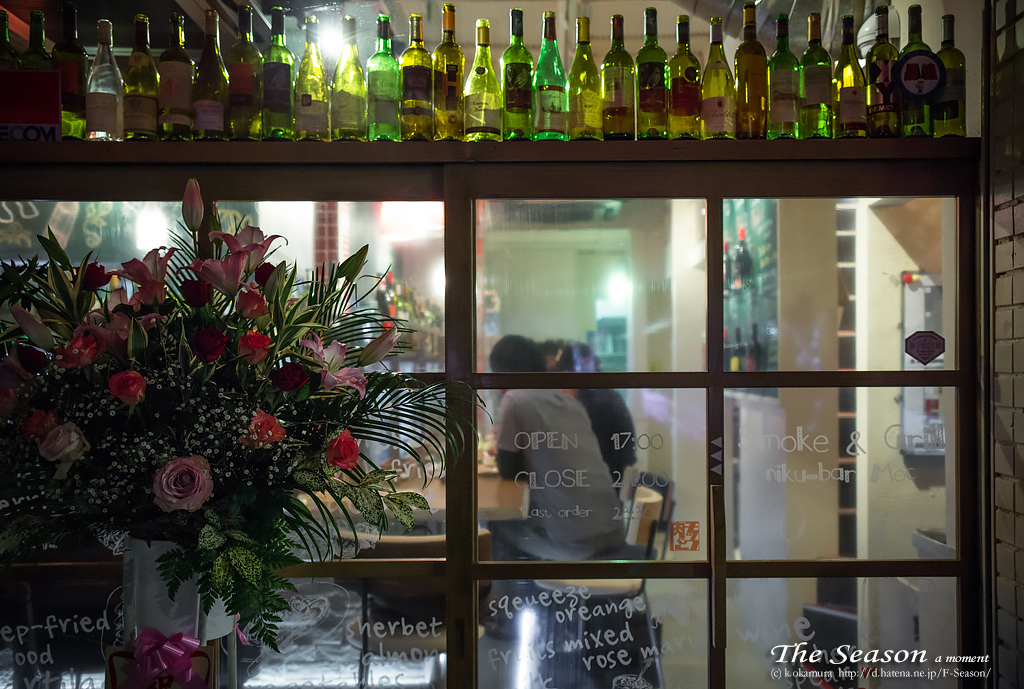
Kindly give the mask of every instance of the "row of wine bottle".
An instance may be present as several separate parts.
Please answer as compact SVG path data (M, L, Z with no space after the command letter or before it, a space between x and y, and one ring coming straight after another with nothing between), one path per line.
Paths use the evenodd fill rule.
M591 51L589 17L577 18L576 52L567 77L557 48L554 12L543 13L543 42L537 64L523 42L523 11L510 10L510 45L500 59L500 80L491 59L488 20L476 21L476 52L470 72L454 35L454 4L442 7L442 40L431 56L424 47L421 15L410 16L410 45L398 59L392 54L390 17L378 16L376 51L363 67L356 48L354 18L343 18L344 47L330 82L319 50L317 17L305 18L305 51L298 65L284 41L284 10L273 8L271 44L264 55L253 42L251 7L240 7L238 38L223 61L219 43L219 15L207 10L205 43L198 68L184 48L183 16L172 15L170 44L157 61L150 54L148 18L136 15L134 47L123 79L110 50L110 22L99 21L99 43L90 74L86 75L87 54L78 43L74 4L64 3L64 40L48 55L43 44L43 13L33 11L29 49L20 57L9 47L6 12L0 11L0 68L53 69L61 71L64 138L170 140L566 140L829 138L966 135L964 55L954 45L954 16L944 15L942 49L935 55L922 40L920 5L909 7L909 40L901 52L888 41L888 6L876 8L877 35L862 68L855 53L853 16L843 17L843 45L836 64L821 43L820 14L808 16L808 47L801 60L789 51L788 16L778 15L776 52L769 58L756 37L755 3L745 3L743 39L734 56L735 77L724 53L721 18L712 18L710 54L704 69L690 50L689 17L677 17L677 50L670 59L657 42L657 10L645 9L645 43L634 59L624 48L622 15L611 18L611 48L599 67Z

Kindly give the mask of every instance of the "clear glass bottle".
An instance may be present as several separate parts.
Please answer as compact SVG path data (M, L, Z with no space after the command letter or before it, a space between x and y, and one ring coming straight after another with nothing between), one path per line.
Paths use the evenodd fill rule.
M52 57L45 49L44 13L39 10L32 10L30 14L30 35L27 49L21 56L20 69L31 70L52 70Z
M315 15L309 15L305 21L305 49L296 76L294 101L295 107L295 140L312 141L329 141L331 136L329 113L329 93L322 59L319 48L319 21Z
M755 2L746 2L743 8L743 40L737 49L734 57L736 84L736 139L762 139L766 137L767 114L767 58L765 50L757 39Z
M229 76L229 98L227 118L229 136L230 140L253 140L257 141L262 139L262 77L263 57L260 50L253 41L252 20L252 7L247 4L239 8L238 15L239 29L237 39L228 51L227 60L227 68Z
M88 57L78 38L76 5L70 2L63 2L63 34L62 41L54 45L52 53L52 67L61 73L62 139L85 139L85 94L88 82ZM3 63L3 47L0 48L0 63ZM0 35L0 46L4 45Z
M448 140L461 141L464 136L464 122L462 89L464 81L465 60L464 53L455 38L455 4L444 4L442 10L442 40L433 53L434 88L433 93L434 127L434 140Z
M534 65L532 55L524 45L523 28L523 9L513 7L510 11L510 45L501 55L500 64L502 79L502 131L504 140L532 140L534 133Z
M489 21L485 19L478 19L476 24L477 44L472 68L467 77L464 92L465 114L465 132L467 141L500 141L502 134L501 126L502 116L501 92L492 62L489 39Z
M900 114L898 104L898 94L895 76L898 51L889 41L888 16L888 6L881 6L875 9L876 33L875 42L866 55L865 66L867 73L867 122L868 136L874 138L900 137Z
M10 44L9 19L7 10L0 10L0 70L13 70L19 68L20 61L20 57L16 50Z
M802 101L800 120L800 128L801 138L833 138L833 120L831 86L833 71L831 56L821 43L821 15L815 12L808 15L808 46L801 59L801 83L800 94Z
M710 51L701 84L701 119L703 139L735 139L735 118L736 106L735 87L732 74L724 51L722 17L712 17L710 29Z
M616 140L635 140L635 93L636 75L633 59L624 46L624 21L622 15L616 14L611 17L611 46L602 63L603 132L605 141Z
M649 7L644 10L645 33L644 44L639 51L636 58L637 90L637 139L665 139L667 135L667 95L669 91L668 59L665 51L658 45L657 8Z
M570 140L603 140L602 100L600 71L593 57L590 33L590 18L580 16L576 21L576 48L568 79L568 136Z
M433 69L431 55L424 49L422 18L420 14L411 14L410 19L410 44L403 53L400 60L402 91L401 114L401 135L403 141L432 141L434 121L432 109L432 75Z
M701 97L700 91L701 71L699 60L692 52L690 46L690 24L688 15L678 15L676 27L677 48L668 66L670 90L668 109L668 138L673 139L699 139L701 135L700 129Z
M769 96L768 139L786 138L795 139L800 138L799 127L800 101L799 97L801 65L799 61L789 49L788 14L779 14L776 21L777 47L768 63Z
M262 74L263 80L262 130L263 140L292 140L294 136L294 55L287 46L285 38L285 14L281 7L273 7L271 13L271 40L263 60Z
M955 47L954 24L954 15L948 14L942 17L942 41L940 50L937 55L945 67L946 79L944 90L936 97L936 101L932 108L932 117L935 137L950 136L967 137L965 103L966 75L964 54Z
M367 90L363 69L360 62L356 44L356 19L347 15L342 18L342 38L343 46L334 75L331 93L331 120L332 140L352 140L365 141L367 134L366 112Z
M854 28L852 15L845 15L842 20L843 34L843 41L833 78L833 90L834 138L867 137L866 104L866 82L856 54L856 48L854 44Z
M543 13L543 27L542 42L534 82L536 97L534 140L567 140L567 126L568 104L566 89L566 77L557 44L555 22L555 13L549 11Z
M124 88L121 74L111 51L111 23L107 20L99 20L97 53L92 65L86 97L86 135L89 140L118 141L123 138L123 106Z
M932 137L933 127L930 102L933 94L927 93L917 96L918 89L911 86L934 84L938 79L937 73L933 74L933 70L937 71L938 59L922 39L922 11L920 5L911 5L908 10L908 43L901 51L899 57L900 74L899 78L905 90L901 94L901 127L903 137Z
M221 56L219 34L219 13L215 10L206 10L205 15L205 32L204 47L198 66L193 88L194 128L193 135L195 140L214 141L227 139L226 116L229 97L229 88L228 75Z
M124 80L125 92L123 109L125 138L131 140L158 140L159 73L149 47L149 20L145 15L139 14L135 16L133 50L128 60L128 67Z
M367 62L368 124L368 140L373 141L383 140L400 141L399 114L401 91L399 63L392 53L390 16L382 14L378 16L376 51Z
M173 13L170 18L170 35L168 48L161 54L158 65L160 80L158 125L161 140L191 140L193 116L192 93L195 74L195 64L185 49L184 24L184 16L179 13Z

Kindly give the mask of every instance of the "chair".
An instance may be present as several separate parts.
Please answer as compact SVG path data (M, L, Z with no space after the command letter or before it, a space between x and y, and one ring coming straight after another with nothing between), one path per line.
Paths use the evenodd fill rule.
M654 543L659 530L664 534L662 549L657 559L664 559L668 549L669 525L674 508L674 481L665 480L659 475L642 471L631 465L624 470L620 492L620 500L636 504L638 494L648 505L642 512L643 523L637 525L637 529L650 528L652 533L645 537L641 534L637 536L637 542L646 544L647 551L644 559L651 560L655 554ZM660 513L655 513L654 501L651 495L652 491L661 497ZM634 529L631 522L630 530Z

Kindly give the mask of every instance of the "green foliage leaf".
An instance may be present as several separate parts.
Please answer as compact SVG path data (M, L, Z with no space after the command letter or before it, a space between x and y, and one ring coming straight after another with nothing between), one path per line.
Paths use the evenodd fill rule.
M252 584L257 585L261 582L263 570L262 564L259 558L249 550L237 545L226 552L234 569L247 581Z
M225 535L221 534L212 524L207 524L200 530L197 547L201 550L214 550L219 548L226 543L227 539Z

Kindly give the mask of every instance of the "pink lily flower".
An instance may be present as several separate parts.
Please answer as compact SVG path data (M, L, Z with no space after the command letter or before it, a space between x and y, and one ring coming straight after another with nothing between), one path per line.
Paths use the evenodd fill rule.
M226 258L218 260L212 259L200 260L196 258L186 269L193 271L201 281L210 285L215 289L232 299L237 294L241 280L242 272L247 255L245 252L237 254L229 254Z
M194 178L190 178L187 183L182 204L182 215L185 226L193 232L197 232L200 228L204 214L204 207L198 183Z
M165 282L167 265L176 248L161 247L151 250L142 260L134 259L126 263L122 263L123 270L110 272L111 274L121 276L138 284L138 289L129 302L134 305L162 303L166 296L166 289ZM166 253L161 255L160 251L165 249Z
M48 351L53 351L55 344L52 335L47 327L43 322L19 305L14 304L10 306L11 313L22 330L34 344Z
M273 235L266 238L260 228L247 225L238 231L237 235L233 235L223 232L209 232L210 240L220 239L225 243L232 254L247 252L248 257L245 266L245 272L250 272L263 263L266 254L274 240L279 239L281 235Z
M322 383L325 390L331 390L338 386L355 388L360 394L361 398L365 396L365 377L359 369L353 368L344 368L344 363L347 347L336 340L325 350L319 337L316 333L310 333L311 339L302 340L299 344L312 350L312 357L321 367Z
M33 377L23 366L18 358L18 347L13 347L10 354L4 357L0 362L0 387L9 388L17 388L24 382L29 380Z
M391 350L397 342L400 336L397 326L392 324L384 333L365 346L360 353L357 363L360 366L366 366L377 362L383 359Z

